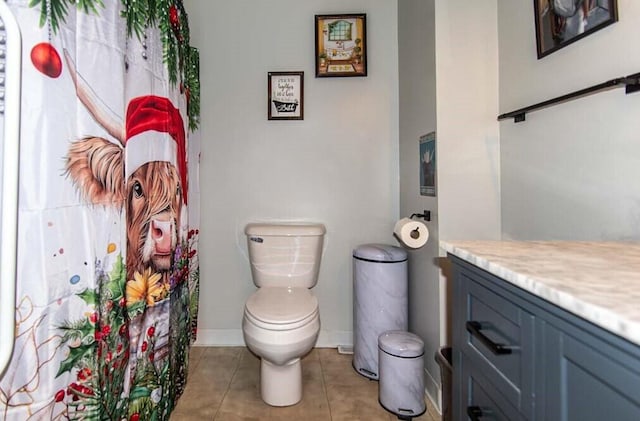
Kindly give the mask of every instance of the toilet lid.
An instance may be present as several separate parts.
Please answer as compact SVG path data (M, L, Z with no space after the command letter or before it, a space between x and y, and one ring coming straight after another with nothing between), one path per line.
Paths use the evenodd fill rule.
M265 323L282 325L295 323L305 319L317 312L318 308L318 299L306 288L274 287L262 287L248 298L245 308L247 313L255 319Z

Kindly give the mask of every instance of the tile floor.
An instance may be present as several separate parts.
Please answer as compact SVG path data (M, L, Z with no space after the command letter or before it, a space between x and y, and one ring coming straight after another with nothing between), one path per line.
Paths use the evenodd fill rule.
M296 405L282 408L270 407L261 400L259 390L259 359L243 347L195 347L191 350L188 382L185 391L171 417L171 421L228 420L299 420L312 421L317 420L372 421L381 420L390 421L398 418L383 409L378 402L378 382L369 380L356 373L351 364L353 356L339 354L335 348L316 348L303 359L303 400ZM441 421L439 416L427 398L427 412L414 420L419 421Z

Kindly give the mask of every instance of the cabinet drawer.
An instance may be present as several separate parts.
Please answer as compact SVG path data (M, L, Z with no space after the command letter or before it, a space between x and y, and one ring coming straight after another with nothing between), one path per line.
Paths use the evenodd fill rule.
M456 321L454 342L479 372L485 377L522 413L529 417L533 416L533 386L534 366L533 353L534 319L533 315L523 310L511 301L508 293L499 294L472 279L466 271L460 271L459 275L460 287L458 299L458 312L459 316Z
M519 414L517 409L511 404L510 400L506 397L484 376L470 367L470 363L463 355L462 360L462 403L459 413L458 419L463 420L478 420L513 421L526 419Z

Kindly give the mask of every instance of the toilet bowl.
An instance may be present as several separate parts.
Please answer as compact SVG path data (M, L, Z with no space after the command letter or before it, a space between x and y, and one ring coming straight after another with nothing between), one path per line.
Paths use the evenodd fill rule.
M264 287L255 292L247 301L243 321L243 333L246 345L255 354L261 358L261 396L266 403L273 406L288 406L300 402L302 395L301 358L309 352L315 344L319 333L320 323L317 299L306 288Z
M242 326L245 343L250 350L261 359L260 382L261 397L268 404L274 406L287 406L296 404L302 397L302 383L301 360L315 345L320 329L320 322L318 300L310 291L317 281L325 227L321 224L250 224L244 229L248 239L248 246L253 282L259 287L246 301Z

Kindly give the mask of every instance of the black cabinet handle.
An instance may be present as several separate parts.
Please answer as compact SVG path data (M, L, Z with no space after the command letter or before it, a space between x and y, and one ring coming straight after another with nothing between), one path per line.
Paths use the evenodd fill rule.
M483 412L481 408L477 406L470 406L468 407L467 408L467 414L469 418L473 421L480 421L480 419L483 415Z
M466 328L468 332L479 340L487 347L491 350L491 352L497 355L504 355L512 353L512 347L506 345L500 344L494 342L488 337L482 333L482 323L475 321L466 321Z

